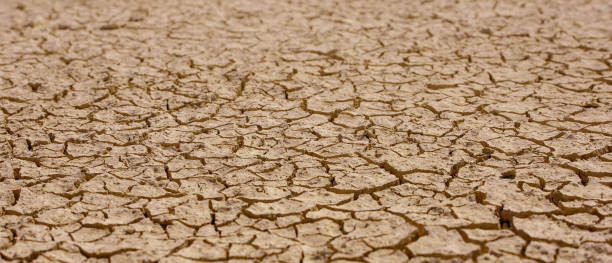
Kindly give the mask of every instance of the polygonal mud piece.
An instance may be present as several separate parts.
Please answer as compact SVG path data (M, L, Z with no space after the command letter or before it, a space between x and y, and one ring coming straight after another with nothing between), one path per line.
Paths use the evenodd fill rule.
M10 259L24 260L34 255L51 249L56 246L56 242L46 242L28 241L20 241L16 242L13 246L3 249L0 253L3 257Z
M255 235L255 240L251 244L255 246L259 247L263 249L284 249L288 247L299 243L291 239L285 238L278 235L265 233L266 232L260 232Z
M172 223L166 226L166 232L169 238L172 239L179 239L177 240L189 238L194 235L195 231L195 229L189 227L182 223L177 221L173 221Z
M232 197L236 197L246 201L272 201L281 199L290 195L291 194L288 190L276 187L266 186L241 185L239 186L231 187L224 190L223 193L227 196Z
M194 227L195 226L201 226L210 223L212 219L211 212L209 206L209 202L205 201L194 200L192 199L173 208L174 215L182 222L187 225Z
M558 191L566 196L573 197L577 197L583 199L587 199L601 201L605 202L611 200L612 200L612 194L609 187L603 184L595 182L590 182L585 185L578 183L571 183L566 185Z
M520 231L522 231L532 238L557 241L572 245L579 245L585 242L591 241L598 242L605 242L609 237L608 231L589 231L574 227L571 226L566 223L550 219L550 218L544 215L534 215L526 218L514 218L513 221L515 227Z
M483 254L477 257L477 262L485 262L489 263L502 262L519 262L536 263L537 261L524 258L522 258L518 256L512 254L495 252L488 252L490 253Z
M66 205L70 201L63 197L57 195L41 192L34 192L27 188L19 191L19 198L15 206L10 207L9 209L18 213L24 214L28 214L44 209L50 209L62 207Z
M348 219L351 217L350 212L346 212L330 210L330 209L323 208L323 209L312 211L307 212L306 217L306 218L313 219L329 218L330 219L343 220Z
M469 204L469 205L454 207L452 209L455 214L460 218L469 220L474 224L485 224L494 225L498 223L498 218L495 214L495 208L491 206L487 206L476 204Z
M433 190L442 191L446 188L445 184L450 178L450 176L445 176L437 174L429 173L413 173L407 174L402 176L403 180L409 182L413 184L417 184L423 188L430 188Z
M408 261L408 256L406 255L402 252L397 250L387 249L381 249L372 252L367 255L368 256L363 259L368 262L381 262L385 263L404 262Z
M483 241L493 241L505 237L511 237L515 234L511 230L507 229L499 229L501 230L495 229L462 229L461 231L465 233L470 240L474 240L482 242Z
M577 214L566 215L568 216L558 215L552 215L553 218L564 221L570 224L585 227L592 227L597 226L597 221L598 223L601 219L597 216L592 214L586 213L575 213Z
M459 257L443 258L442 258L435 256L430 256L432 257L426 256L418 256L410 259L408 262L426 263L434 261L434 262L447 263L471 263L475 262L471 259L467 259Z
M210 245L199 239L195 239L189 246L182 249L177 252L176 255L190 259L199 260L203 259L208 260L221 260L227 258L227 252L225 248L216 246Z
M455 230L448 231L441 227L427 227L426 230L428 234L407 245L411 252L416 255L428 256L441 255L445 257L452 256L470 257L480 249L478 245L465 242L459 233Z
M123 207L116 208L106 209L102 211L90 212L81 220L81 223L86 226L90 226L103 225L107 226L122 225L133 223L142 218L144 216L140 210L123 208Z
M296 197L292 199L306 203L320 205L333 205L339 203L343 203L349 200L353 199L354 194L339 194L322 189L318 189L313 191L307 191L302 193Z
M557 252L558 246L554 244L543 242L535 241L530 242L525 251L525 255L532 258L546 262L553 262L555 258Z
M83 255L78 252L70 252L58 249L56 250L48 251L43 254L45 258L49 259L50 261L69 262L84 262L87 258Z
M333 252L330 248L324 247L316 247L304 246L303 248L302 246L304 262L305 261L312 262L329 262L330 258L333 253Z
M568 166L578 170L585 175L590 176L596 176L600 177L607 176L612 176L612 162L601 161L597 158L589 158L591 159L581 160L569 163Z
M366 211L379 210L382 208L377 201L373 199L371 195L363 194L358 196L356 200L353 200L344 204L331 206L329 207L338 210L349 211L353 212L362 211Z
M547 199L547 193L535 188L523 185L524 190L520 192L517 185L510 183L505 178L491 178L486 180L485 184L477 189L479 191L485 193L487 202L499 206L503 205L504 209L510 211L519 213L524 212L550 212L558 210L560 209Z
M502 238L494 241L488 242L486 245L490 252L503 252L511 254L520 254L522 249L526 245L526 241L521 238L517 236Z
M236 244L231 246L228 253L229 257L246 258L260 258L264 256L265 254L264 252L250 245L246 244Z
M362 212L356 216L359 220L352 219L346 220L342 230L347 233L345 237L352 239L363 239L369 247L379 248L397 245L402 242L413 240L417 235L418 231L416 227L406 223L401 217L384 212L375 211L377 212ZM370 235L367 233L375 233L374 235Z
M343 174L335 177L335 184L333 187L333 189L345 192L355 192L372 190L393 184L399 180L393 175L380 169L369 169L367 170L363 170L352 173Z
M316 221L313 223L300 224L296 226L296 228L298 235L298 239L303 243L307 245L314 246L320 246L324 245L331 239L340 235L341 235L340 226L327 218L322 220Z
M275 215L287 215L297 213L301 213L310 209L315 205L298 201L290 200L284 200L284 199L277 202L267 203L255 203L251 205L246 210L256 216Z
M604 243L595 243L587 242L577 248L569 247L563 247L558 249L558 253L556 258L557 262L574 262L578 261L599 262L609 262L612 258L612 246L608 244Z
M363 240L351 240L350 238L346 238L340 237L342 238L337 238L330 242L331 246L337 251L333 256L332 254L332 259L343 258L357 258L361 257L366 253L367 253L373 249L367 245Z
M554 155L566 158L572 159L599 152L605 152L604 149L610 146L610 139L602 135L596 134L572 133L568 133L562 136L543 142L548 146L554 149Z
M49 225L64 225L73 223L79 221L83 216L80 214L76 214L68 209L57 208L59 209L54 209L46 210L38 214L36 221Z
M83 242L82 241L88 242L89 241L94 241L107 235L111 233L110 230L97 228L84 227L70 234L75 241Z

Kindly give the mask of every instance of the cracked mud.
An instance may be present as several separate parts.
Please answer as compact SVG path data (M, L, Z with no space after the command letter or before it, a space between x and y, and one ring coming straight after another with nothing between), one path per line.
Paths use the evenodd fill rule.
M603 0L585 1L270 1L34 1L3 0L0 7L0 262L341 262L612 262L612 2Z

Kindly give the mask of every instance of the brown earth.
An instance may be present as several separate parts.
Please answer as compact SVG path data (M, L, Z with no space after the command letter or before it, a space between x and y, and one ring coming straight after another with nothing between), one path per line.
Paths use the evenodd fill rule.
M0 262L207 262L212 261L261 262L612 262L612 1L605 1L47 1L2 0L0 8Z

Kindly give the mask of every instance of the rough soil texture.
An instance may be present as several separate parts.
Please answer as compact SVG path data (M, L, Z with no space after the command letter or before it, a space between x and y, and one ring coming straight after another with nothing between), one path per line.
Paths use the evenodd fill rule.
M208 262L212 261L261 262L612 262L612 2L605 1L240 1L0 1L0 262Z

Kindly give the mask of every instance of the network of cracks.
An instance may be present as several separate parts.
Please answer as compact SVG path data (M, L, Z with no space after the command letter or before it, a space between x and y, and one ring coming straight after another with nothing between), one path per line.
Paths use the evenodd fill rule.
M612 2L606 1L299 1L172 1L5 1L0 6L0 262L359 262L612 262Z

